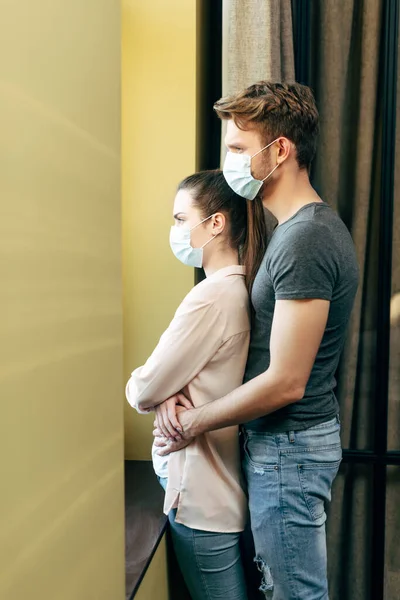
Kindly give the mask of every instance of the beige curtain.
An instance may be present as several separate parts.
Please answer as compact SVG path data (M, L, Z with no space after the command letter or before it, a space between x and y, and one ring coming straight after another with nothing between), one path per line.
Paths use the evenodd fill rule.
M223 95L237 91L261 79L267 79L277 81L294 81L294 63L291 4L289 0L223 0Z
M223 54L222 84L223 96L236 92L260 80L270 80L278 82L295 80L291 0L223 0ZM221 137L221 166L224 162L226 151L224 140L227 123L223 121ZM275 221L271 214L266 211L266 218L268 230L270 235L275 225Z
M222 81L223 96L236 92L260 80L295 81L291 0L223 0L223 58ZM253 562L254 550L249 529L243 537L243 554L245 561L245 567L249 582L248 598L254 600L263 597L258 591L260 583L260 575ZM222 122L221 147L221 166L226 153L224 142L226 122ZM271 234L276 222L270 213L266 210L266 218L269 235Z

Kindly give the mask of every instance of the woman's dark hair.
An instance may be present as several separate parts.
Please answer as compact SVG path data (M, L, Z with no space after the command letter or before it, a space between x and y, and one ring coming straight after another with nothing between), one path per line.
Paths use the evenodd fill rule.
M201 216L205 218L218 212L223 213L227 219L228 229L228 237L231 247L239 252L240 261L246 268L246 284L250 293L252 286L266 249L267 237L264 211L261 199L257 196L254 201L245 200L234 192L227 183L221 170L210 170L196 173L185 178L178 186L178 191L185 190L189 192L192 197L194 203L200 210Z

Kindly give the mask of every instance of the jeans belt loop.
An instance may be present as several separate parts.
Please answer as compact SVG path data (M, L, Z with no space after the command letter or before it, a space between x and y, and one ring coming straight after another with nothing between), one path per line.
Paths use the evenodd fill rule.
M290 443L294 443L295 441L295 432L293 431L289 431L288 434L288 438Z

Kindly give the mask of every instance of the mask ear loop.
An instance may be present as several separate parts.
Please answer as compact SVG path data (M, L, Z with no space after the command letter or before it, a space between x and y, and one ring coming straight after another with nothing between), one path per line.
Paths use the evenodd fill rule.
M190 229L189 232L190 232L197 227L206 221L216 215L214 214L213 214L208 217L199 222L199 223ZM217 237L222 232L220 232L215 235L215 236L212 237L200 247L202 249Z
M279 164L277 164L271 172L263 179L260 181L264 182L274 173L279 166Z
M208 217L204 219L194 226L189 230L190 232L194 229L201 225L203 223L208 220L214 216L216 215L213 214Z
M273 145L273 144L279 140L279 138L277 138L256 153L250 157L250 161L256 156L262 152L266 149ZM279 165L278 163L274 168L266 177L259 181L265 182L274 172L275 172Z
M221 235L219 234L223 232L220 232L218 233L212 237L207 242L201 246L201 250L202 249L206 246L212 241L219 235Z
M272 145L280 139L278 138L277 138L271 142L263 148L251 156L250 159L254 158L256 156Z

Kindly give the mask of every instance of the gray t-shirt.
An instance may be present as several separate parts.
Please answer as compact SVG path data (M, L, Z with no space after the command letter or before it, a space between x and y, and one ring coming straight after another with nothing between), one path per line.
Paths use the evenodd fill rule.
M306 389L303 399L268 415L247 423L246 428L259 431L280 432L305 429L336 417L338 410L338 404L333 390L336 386L335 375L344 341L346 331L358 284L358 267L353 242L346 227L339 217L327 204L321 202L305 205L291 218L276 228L270 242L254 283L251 299L254 311L249 353L244 382L248 381L262 373L269 367L270 357L269 347L272 322L276 300L323 299L330 301L330 310L326 327Z

